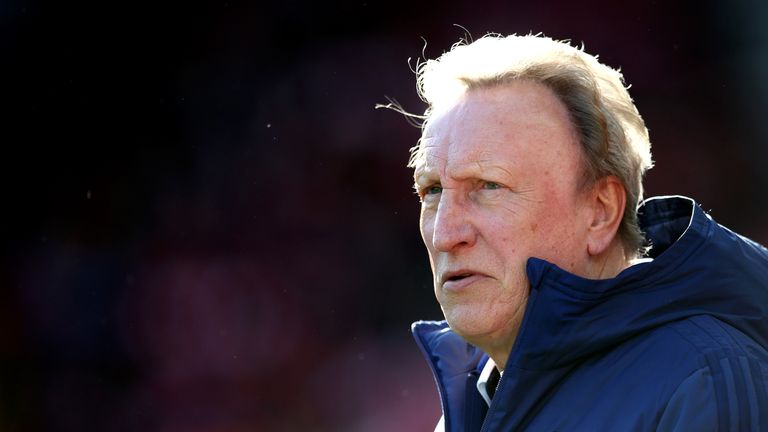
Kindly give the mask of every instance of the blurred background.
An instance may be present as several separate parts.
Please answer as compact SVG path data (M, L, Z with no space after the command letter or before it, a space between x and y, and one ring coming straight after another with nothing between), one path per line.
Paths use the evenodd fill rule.
M476 38L487 32L538 33L580 44L610 66L621 67L650 130L656 167L647 174L647 195L684 194L695 197L716 220L760 242L767 243L768 113L768 3L700 1L586 1L544 0L535 2L399 1L316 2L297 0L257 2L56 2L4 0L0 3L0 141L2 145L2 260L0 264L0 431L431 431L440 411L431 375L408 331L412 320L442 318L432 294L430 271L417 229L418 205L406 160L420 133L395 112L373 108L391 97L413 112L422 112L408 58L436 57L467 34Z

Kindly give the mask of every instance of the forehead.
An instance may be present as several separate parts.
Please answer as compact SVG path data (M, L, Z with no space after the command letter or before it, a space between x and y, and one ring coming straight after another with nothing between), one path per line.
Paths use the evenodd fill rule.
M479 168L489 164L511 167L528 167L532 168L566 162L573 158L580 159L580 151L575 131L565 107L550 89L540 84L527 81L514 81L507 84L470 91L451 107L434 113L424 129L420 145L419 161L416 165L416 175L454 168L475 166Z

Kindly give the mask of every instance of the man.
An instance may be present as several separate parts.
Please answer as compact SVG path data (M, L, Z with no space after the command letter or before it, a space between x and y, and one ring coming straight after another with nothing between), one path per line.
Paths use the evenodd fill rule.
M643 174L652 164L646 127L625 88L620 74L572 45L537 36L488 36L468 44L459 44L439 58L418 65L419 93L428 104L420 140L410 160L421 205L420 228L433 270L435 293L447 321L414 323L413 333L434 371L444 413L437 430L460 431L755 431L768 429L768 250L718 225L690 199L677 196L650 199L641 204Z

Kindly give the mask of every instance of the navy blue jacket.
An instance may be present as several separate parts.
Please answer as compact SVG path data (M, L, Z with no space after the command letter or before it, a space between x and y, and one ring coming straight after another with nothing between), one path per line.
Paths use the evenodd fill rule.
M650 255L654 261L631 266L611 280L587 280L540 259L530 258L526 266L531 289L523 321L490 408L476 390L476 380L489 356L454 334L444 322L416 322L412 330L434 373L442 403L446 431L768 431L768 250L718 224L685 196L648 199L639 210L640 225L652 245Z

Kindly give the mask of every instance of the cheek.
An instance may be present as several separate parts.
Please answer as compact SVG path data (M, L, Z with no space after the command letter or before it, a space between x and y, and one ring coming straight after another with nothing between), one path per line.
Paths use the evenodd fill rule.
M542 215L540 220L535 225L538 232L535 243L540 257L560 266L567 270L573 270L582 248L585 252L586 245L577 229L577 218L572 208L557 207L552 209L547 215Z
M430 244L428 240L432 238L432 234L434 226L431 219L423 210L420 215L419 225L421 237L425 245L428 249Z
M427 250L431 267L434 273L435 267L433 253L432 242L434 226L433 219L429 217L422 213L420 220L420 232L422 240Z

